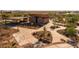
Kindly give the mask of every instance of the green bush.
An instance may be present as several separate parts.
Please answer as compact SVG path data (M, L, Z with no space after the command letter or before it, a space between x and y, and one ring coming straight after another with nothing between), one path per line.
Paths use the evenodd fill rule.
M73 27L67 27L65 33L66 31L66 35L71 36L75 36L76 34L76 29Z

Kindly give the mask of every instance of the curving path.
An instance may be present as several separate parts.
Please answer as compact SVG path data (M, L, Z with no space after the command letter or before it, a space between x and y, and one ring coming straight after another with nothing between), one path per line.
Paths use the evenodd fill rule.
M57 34L57 30L65 29L65 27L60 26L60 28L56 28L55 30L51 30L53 29L49 28L53 25L51 20L49 20L49 23L40 28L35 30L36 29L31 29L19 27L18 28L19 30L20 31L14 34L13 35L18 43L19 43L20 46L24 45L28 43L34 43L38 41L39 40L35 38L32 34L34 32L43 30L44 26L46 29L46 30L50 31L52 35L53 39L52 43L59 42L61 42L60 38L61 39L68 40L70 38L65 37L65 36L58 33ZM64 44L60 44L47 46L45 47L53 47L51 48L56 47L54 48L59 47L63 47L61 48L66 47L73 47L66 43ZM16 29L17 27L13 27Z

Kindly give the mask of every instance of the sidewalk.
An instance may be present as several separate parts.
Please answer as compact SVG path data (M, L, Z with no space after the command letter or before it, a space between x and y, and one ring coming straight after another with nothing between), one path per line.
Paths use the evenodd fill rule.
M37 30L25 28L19 27L19 32L14 34L13 35L18 43L19 43L20 46L22 46L28 43L34 43L38 41L39 40L35 38L32 34L34 32L43 30L44 27L46 27L46 30L51 32L53 39L52 43L59 42L61 42L60 38L61 39L68 40L70 38L65 37L65 36L58 33L57 34L57 30L65 29L65 27L62 27L61 25L61 27L54 30L53 31L50 27L53 25L51 20L49 20L49 23L38 29ZM70 45L66 43L67 44L59 44L55 45L47 46L48 48L53 47L51 48L55 47L57 48L60 47L62 48L65 47L63 48L68 47L73 47L71 46Z

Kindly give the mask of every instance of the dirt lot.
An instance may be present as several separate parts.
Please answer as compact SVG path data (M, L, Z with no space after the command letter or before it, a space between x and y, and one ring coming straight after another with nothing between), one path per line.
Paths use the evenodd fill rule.
M14 29L8 28L0 28L0 48L9 48L14 47L12 48L17 47L18 47L18 45L16 41L12 35L14 33L19 31Z

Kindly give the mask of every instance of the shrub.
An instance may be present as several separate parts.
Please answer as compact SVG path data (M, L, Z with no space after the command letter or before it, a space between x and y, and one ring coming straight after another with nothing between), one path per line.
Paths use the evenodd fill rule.
M71 36L75 36L76 35L76 31L74 27L67 27L65 31L66 35Z

